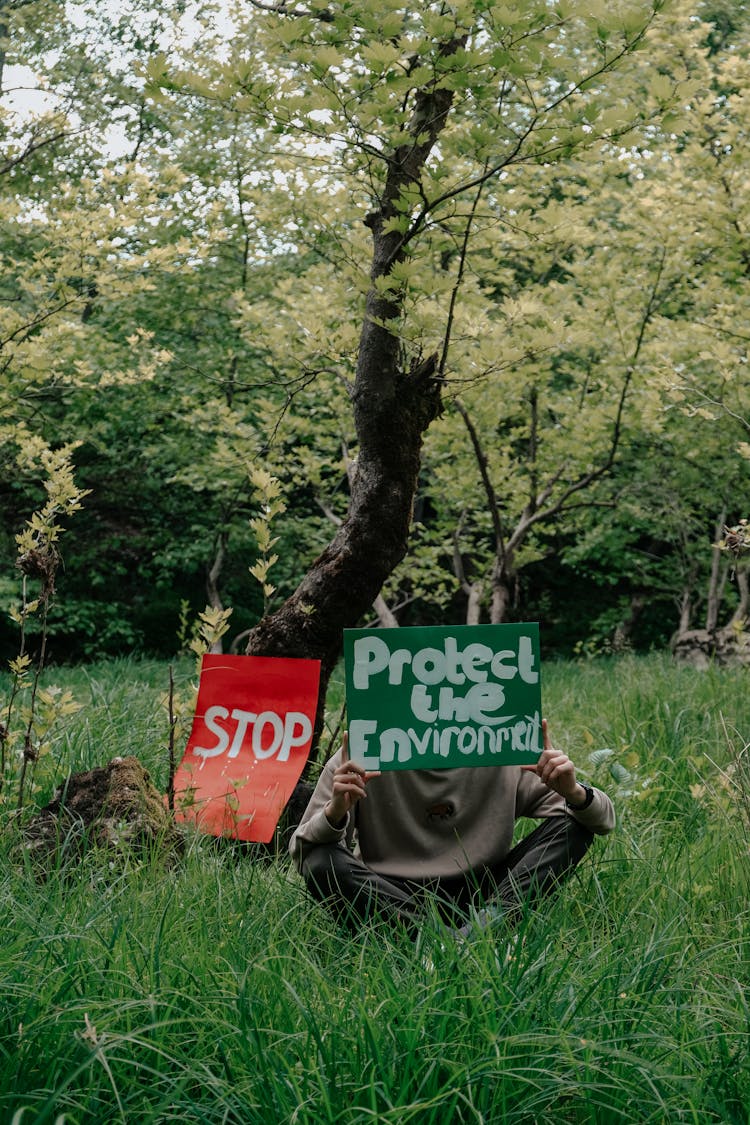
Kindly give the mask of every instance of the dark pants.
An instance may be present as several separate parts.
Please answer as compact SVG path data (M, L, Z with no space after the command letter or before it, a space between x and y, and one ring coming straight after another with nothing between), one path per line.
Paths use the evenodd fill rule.
M468 933L467 915L474 907L474 924L488 925L501 918L511 923L517 919L525 907L554 890L582 859L593 841L593 834L569 816L556 816L545 820L513 848L503 862L481 870L428 880L405 879L377 874L340 844L314 846L303 861L302 873L308 889L314 898L329 907L337 918L355 929L364 922L377 919L400 922L413 932L418 928L428 896L433 896L443 919L463 932Z

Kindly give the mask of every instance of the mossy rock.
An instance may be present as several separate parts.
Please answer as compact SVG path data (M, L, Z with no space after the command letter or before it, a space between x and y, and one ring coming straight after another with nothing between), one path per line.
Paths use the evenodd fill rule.
M129 858L163 857L172 863L182 851L184 844L183 835L175 825L163 796L154 785L148 772L136 757L114 758L105 766L70 775L57 791L52 801L35 815L23 830L25 850L37 864L50 869L58 866L61 861L79 858L92 848L104 850L111 859L113 853Z

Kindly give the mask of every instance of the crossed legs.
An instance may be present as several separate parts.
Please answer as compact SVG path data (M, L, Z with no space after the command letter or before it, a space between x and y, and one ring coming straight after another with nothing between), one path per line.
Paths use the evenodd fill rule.
M377 919L400 923L413 932L418 929L426 893L433 892L444 914L466 934L473 925L485 926L501 917L512 922L529 905L552 892L574 869L586 853L594 838L591 832L568 815L547 818L514 847L503 862L486 870L425 881L403 879L376 874L342 845L319 845L311 849L303 863L302 872L308 889L314 898L327 906L339 920L356 929L364 922ZM474 903L484 903L472 923L466 923L467 913Z

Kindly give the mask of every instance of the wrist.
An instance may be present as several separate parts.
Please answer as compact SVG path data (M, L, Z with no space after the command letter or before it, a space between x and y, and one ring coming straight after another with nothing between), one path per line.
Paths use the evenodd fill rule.
M333 806L331 801L324 808L324 814L331 828L338 830L342 829L346 822L347 812L338 810Z
M584 783L578 782L574 793L565 799L567 807L573 811L582 811L590 806L594 797L594 791L592 787Z

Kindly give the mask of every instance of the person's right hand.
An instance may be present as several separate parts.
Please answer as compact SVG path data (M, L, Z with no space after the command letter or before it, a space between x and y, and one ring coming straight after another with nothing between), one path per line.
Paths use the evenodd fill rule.
M325 807L325 815L330 824L337 826L343 822L347 815L360 799L366 797L366 785L374 777L378 776L377 772L367 771L360 765L350 761L348 754L348 733L345 732L342 739L341 761L333 773L333 788L331 798Z

